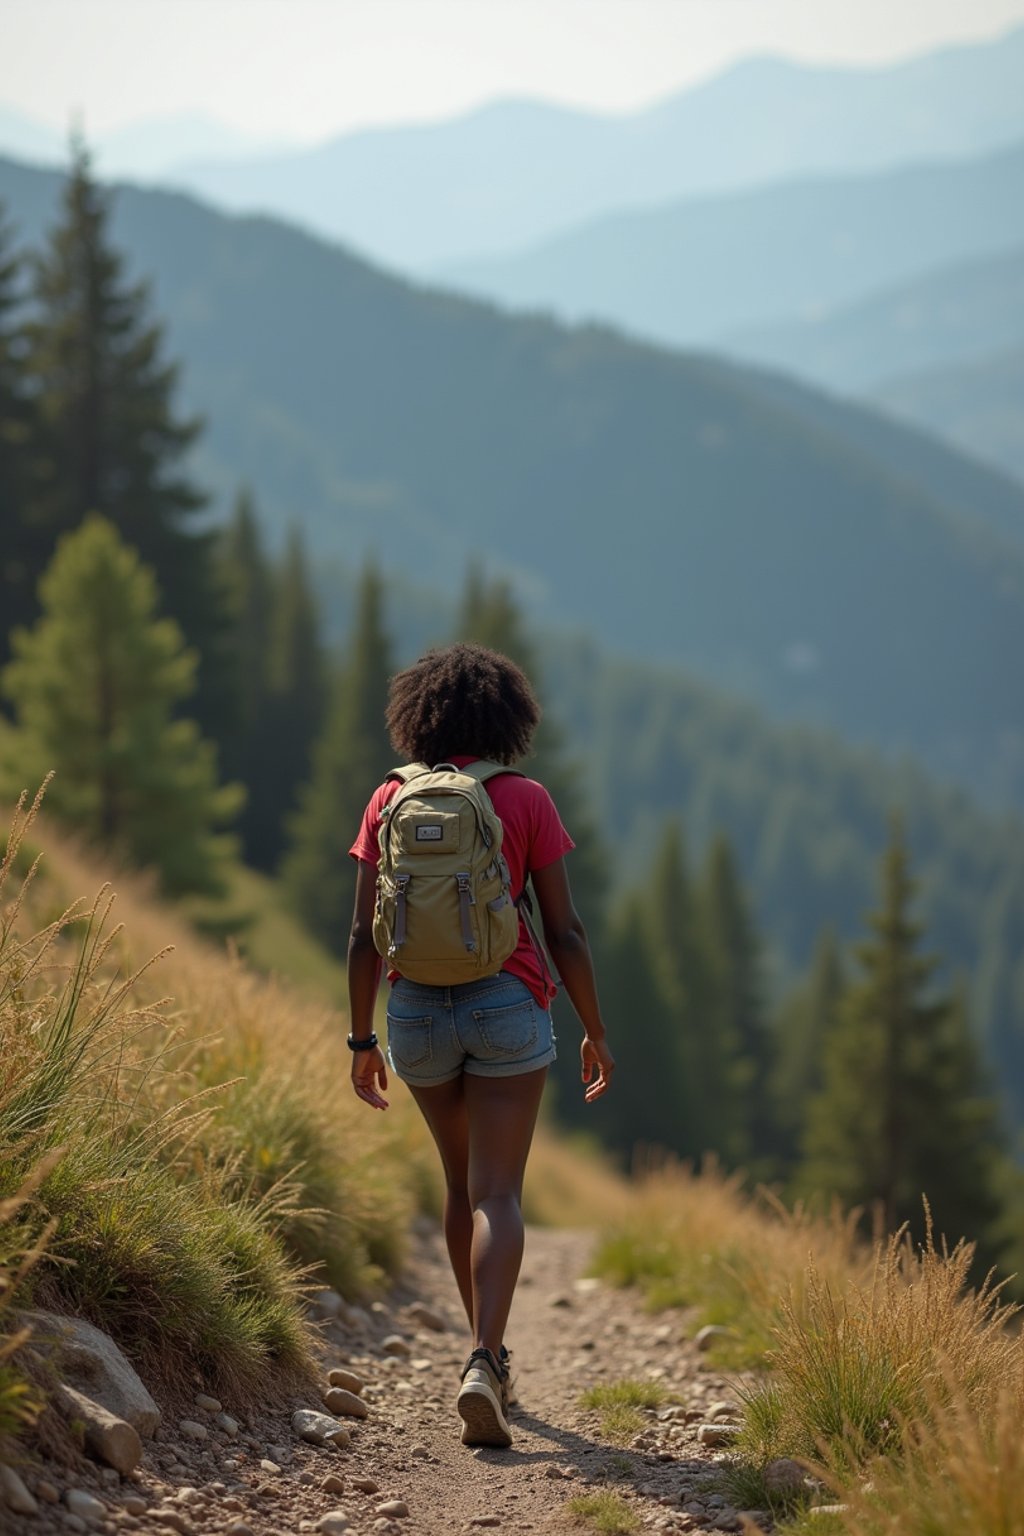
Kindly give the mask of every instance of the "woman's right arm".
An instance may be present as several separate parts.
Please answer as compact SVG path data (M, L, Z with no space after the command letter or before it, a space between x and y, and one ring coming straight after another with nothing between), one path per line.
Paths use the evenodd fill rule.
M582 1080L586 1086L584 1100L591 1103L607 1091L616 1064L607 1043L605 1026L601 1014L591 953L584 926L573 904L564 859L559 859L530 874L541 915L545 940L549 953L584 1029L584 1037L581 1047Z

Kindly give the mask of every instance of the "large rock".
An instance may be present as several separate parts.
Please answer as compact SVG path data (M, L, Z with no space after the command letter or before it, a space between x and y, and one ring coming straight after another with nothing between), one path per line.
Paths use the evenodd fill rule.
M85 1448L123 1476L128 1476L140 1462L143 1452L140 1435L132 1425L82 1393L62 1382L55 1395L66 1414L83 1425Z
M0 1462L0 1498L6 1506L17 1513L34 1514L38 1512L38 1504L16 1471Z
M34 1310L25 1316L33 1328L33 1347L50 1353L56 1373L64 1382L133 1427L142 1438L150 1438L161 1421L160 1410L135 1371L115 1342L104 1332L83 1320Z

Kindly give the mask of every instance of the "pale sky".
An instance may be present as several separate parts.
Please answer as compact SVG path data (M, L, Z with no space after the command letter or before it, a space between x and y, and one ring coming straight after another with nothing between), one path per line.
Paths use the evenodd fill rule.
M608 111L632 110L710 74L745 54L769 51L812 62L884 63L946 43L989 38L1024 20L1024 0L0 0L0 102L64 132L73 114L82 113L88 133L102 135L139 119L186 113L209 115L256 138L313 141L356 126L444 118L498 97L526 96Z

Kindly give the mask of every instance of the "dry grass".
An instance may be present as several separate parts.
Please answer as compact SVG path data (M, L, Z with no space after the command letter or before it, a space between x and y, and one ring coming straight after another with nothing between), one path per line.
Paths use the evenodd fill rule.
M720 1365L736 1367L762 1364L773 1345L788 1295L799 1311L809 1282L806 1266L811 1251L823 1282L844 1286L850 1278L868 1280L871 1259L855 1235L855 1222L836 1211L823 1218L800 1206L789 1212L764 1191L752 1196L744 1191L742 1175L725 1176L712 1161L698 1177L681 1164L665 1162L639 1171L626 1214L605 1227L591 1270L614 1284L640 1287L649 1308L684 1307L694 1309L693 1328L712 1322L729 1328L732 1336L715 1345L712 1356Z
M586 1390L580 1397L580 1405L598 1412L600 1432L607 1439L617 1444L626 1444L647 1425L641 1410L656 1408L666 1401L669 1393L662 1383L654 1381L625 1378L614 1382L596 1385Z
M575 1496L567 1501L564 1508L573 1525L594 1532L596 1536L632 1536L641 1529L641 1521L639 1516L619 1494L609 1490L603 1490L582 1495Z

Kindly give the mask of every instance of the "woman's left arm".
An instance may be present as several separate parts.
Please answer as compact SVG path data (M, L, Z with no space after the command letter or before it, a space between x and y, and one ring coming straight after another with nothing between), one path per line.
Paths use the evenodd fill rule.
M357 864L357 879L353 917L349 940L347 969L351 1035L354 1040L368 1039L373 1032L373 1018L380 977L381 959L373 943L372 931L376 886L376 870L369 864L360 859ZM352 1052L351 1076L356 1095L375 1108L386 1109L389 1102L380 1095L387 1087L386 1063L380 1046Z

